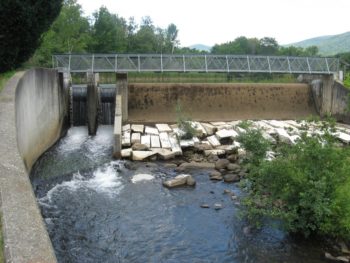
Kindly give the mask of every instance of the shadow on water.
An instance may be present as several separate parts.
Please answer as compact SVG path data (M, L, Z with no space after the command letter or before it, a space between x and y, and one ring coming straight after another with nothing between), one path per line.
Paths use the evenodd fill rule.
M162 186L162 180L178 175L173 169L165 168L161 163L150 165L146 163L137 163L134 170L127 169L124 161L115 161L111 160L112 126L101 126L96 137L89 137L85 128L71 128L66 136L40 159L33 170L31 177L34 190L59 262L289 262L323 262L323 250L318 242L308 241L297 241L287 236L283 231L267 227L245 234L243 230L246 224L239 216L240 206L234 204L230 196L223 192L227 188L240 196L240 190L237 185L209 181L208 171L202 170L190 171L198 183L195 188L181 188L169 190ZM153 177L133 183L131 179L138 174L149 174ZM223 208L219 210L212 209L215 203L221 203ZM209 204L211 208L205 209L199 206L204 203Z

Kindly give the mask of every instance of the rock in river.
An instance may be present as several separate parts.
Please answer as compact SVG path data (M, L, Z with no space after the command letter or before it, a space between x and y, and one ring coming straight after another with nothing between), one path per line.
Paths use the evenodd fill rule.
M164 180L163 185L168 188L172 188L182 186L188 185L189 186L195 186L195 182L196 183L194 179L191 175L187 174L181 174L170 180L165 181Z

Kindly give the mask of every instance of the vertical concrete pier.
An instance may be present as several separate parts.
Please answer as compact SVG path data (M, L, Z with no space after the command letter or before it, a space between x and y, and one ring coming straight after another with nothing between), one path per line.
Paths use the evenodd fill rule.
M98 84L96 80L95 76L92 72L88 72L90 73L87 73L87 98L86 102L87 106L87 113L88 131L89 135L96 135L98 123L98 90L97 88ZM98 80L98 76L96 76L97 78Z
M128 119L128 100L127 77L127 73L116 73L116 91L115 106L114 133L114 142L113 157L117 159L121 158L122 138L122 123Z
M127 73L116 73L116 94L120 94L122 99L121 103L122 103L121 107L122 111L122 120L125 121L128 119L128 90Z

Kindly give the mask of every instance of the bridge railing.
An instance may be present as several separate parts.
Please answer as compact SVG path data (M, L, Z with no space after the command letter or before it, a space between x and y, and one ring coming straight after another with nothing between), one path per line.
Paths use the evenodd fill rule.
M62 71L67 70L71 72L222 72L275 73L292 73L315 74L331 74L339 71L339 59L335 58L317 57L298 57L276 56L231 55L189 55L137 54L60 54L58 55L53 55L53 67Z

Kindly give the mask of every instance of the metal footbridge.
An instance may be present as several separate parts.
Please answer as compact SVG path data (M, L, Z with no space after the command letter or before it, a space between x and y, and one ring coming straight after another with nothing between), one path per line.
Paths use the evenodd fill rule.
M298 57L276 56L233 55L195 55L163 54L58 54L52 56L53 67L62 72L67 71L72 73L85 72L118 72L122 73L133 72L201 72L206 73L210 72L235 73L263 73L318 74L332 74L338 72L339 68L339 59L328 57Z

